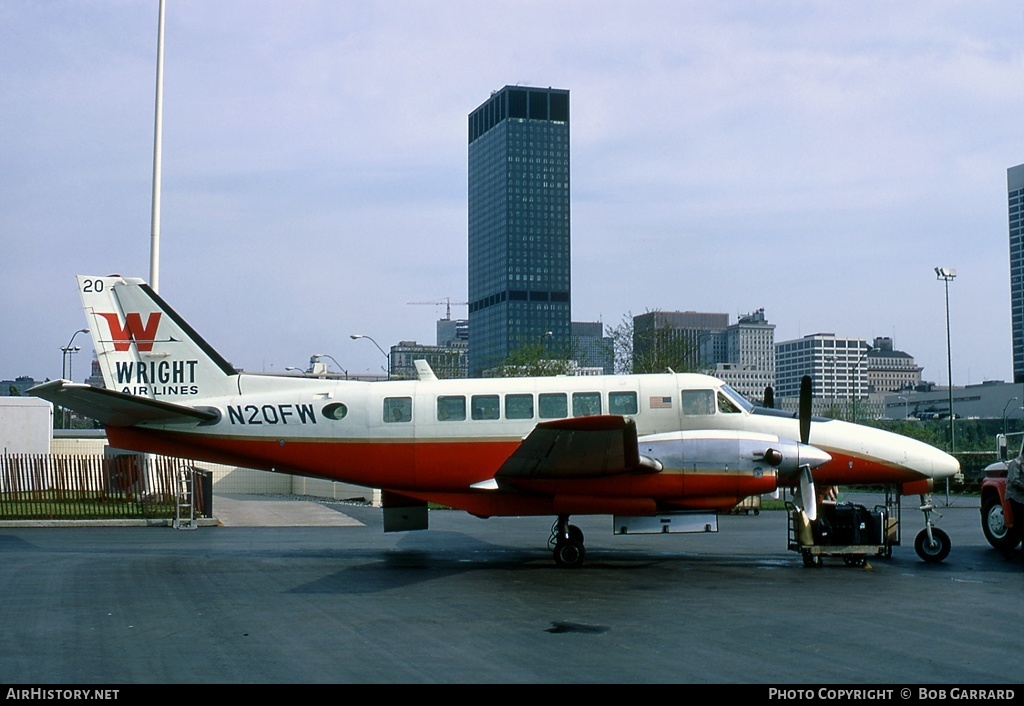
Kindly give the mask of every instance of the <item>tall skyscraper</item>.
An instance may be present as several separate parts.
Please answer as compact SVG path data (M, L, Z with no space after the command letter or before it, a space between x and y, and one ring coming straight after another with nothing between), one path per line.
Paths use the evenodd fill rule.
M1008 169L1007 179L1008 191L1009 243L1011 291L1012 342L1014 383L1024 382L1024 228L1024 164Z
M510 353L525 346L541 344L555 356L571 354L570 191L569 152L569 91L560 89L507 86L496 92L469 115L468 232L469 374L476 377L503 363Z

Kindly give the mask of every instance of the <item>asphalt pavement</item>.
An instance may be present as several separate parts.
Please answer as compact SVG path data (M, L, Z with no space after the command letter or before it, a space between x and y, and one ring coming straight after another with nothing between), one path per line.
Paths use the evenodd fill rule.
M217 523L189 532L163 527L0 527L0 684L46 685L409 683L691 683L759 685L939 685L1020 684L1018 633L1024 573L1019 551L1007 558L986 545L976 509L946 509L939 523L953 538L953 552L941 565L921 562L912 546L921 513L904 512L904 542L887 558L873 558L861 568L828 557L821 568L808 568L786 545L786 516L781 511L722 517L717 534L614 537L610 517L573 518L586 534L587 560L580 569L559 569L546 546L552 518L475 518L456 511L431 511L429 531L384 534L377 507L270 496L215 497Z

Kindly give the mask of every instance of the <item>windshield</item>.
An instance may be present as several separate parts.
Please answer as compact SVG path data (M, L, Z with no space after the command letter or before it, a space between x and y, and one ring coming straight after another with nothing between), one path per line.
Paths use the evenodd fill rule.
M739 408L746 412L749 412L755 407L739 393L732 388L727 384L723 384L720 389L723 394L734 404Z

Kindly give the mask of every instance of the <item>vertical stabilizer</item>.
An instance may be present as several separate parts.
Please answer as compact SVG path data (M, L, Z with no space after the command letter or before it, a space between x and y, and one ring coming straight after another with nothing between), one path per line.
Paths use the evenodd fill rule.
M209 397L217 397L237 393L237 375L230 365L210 346L142 280L117 276L93 277L80 275L77 279L96 354L107 388L128 394L183 403Z

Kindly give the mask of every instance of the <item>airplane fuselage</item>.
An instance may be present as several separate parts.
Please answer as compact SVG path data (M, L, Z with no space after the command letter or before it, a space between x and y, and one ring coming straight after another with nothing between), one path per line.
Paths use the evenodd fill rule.
M697 430L772 435L786 440L799 438L798 420L791 414L754 408L725 384L710 376L687 374L369 382L239 374L236 395L202 399L203 409L216 410L216 420L180 432L173 424L107 428L112 445L326 478L454 503L454 496L475 495L474 503L493 504L494 498L470 489L489 480L540 421L570 417L616 414L635 420L641 453L657 456L665 442L655 436ZM745 496L774 491L779 481L773 468L746 463L738 455L731 468L703 468L685 463L657 474L631 474L590 482L578 479L543 482L543 498L618 498L635 513L664 508L728 508ZM909 484L956 472L956 461L930 446L895 434L839 421L820 419L813 422L813 444L833 457L815 471L816 479L827 484ZM515 514L526 514L536 499L508 498ZM551 511L546 499L537 512Z

